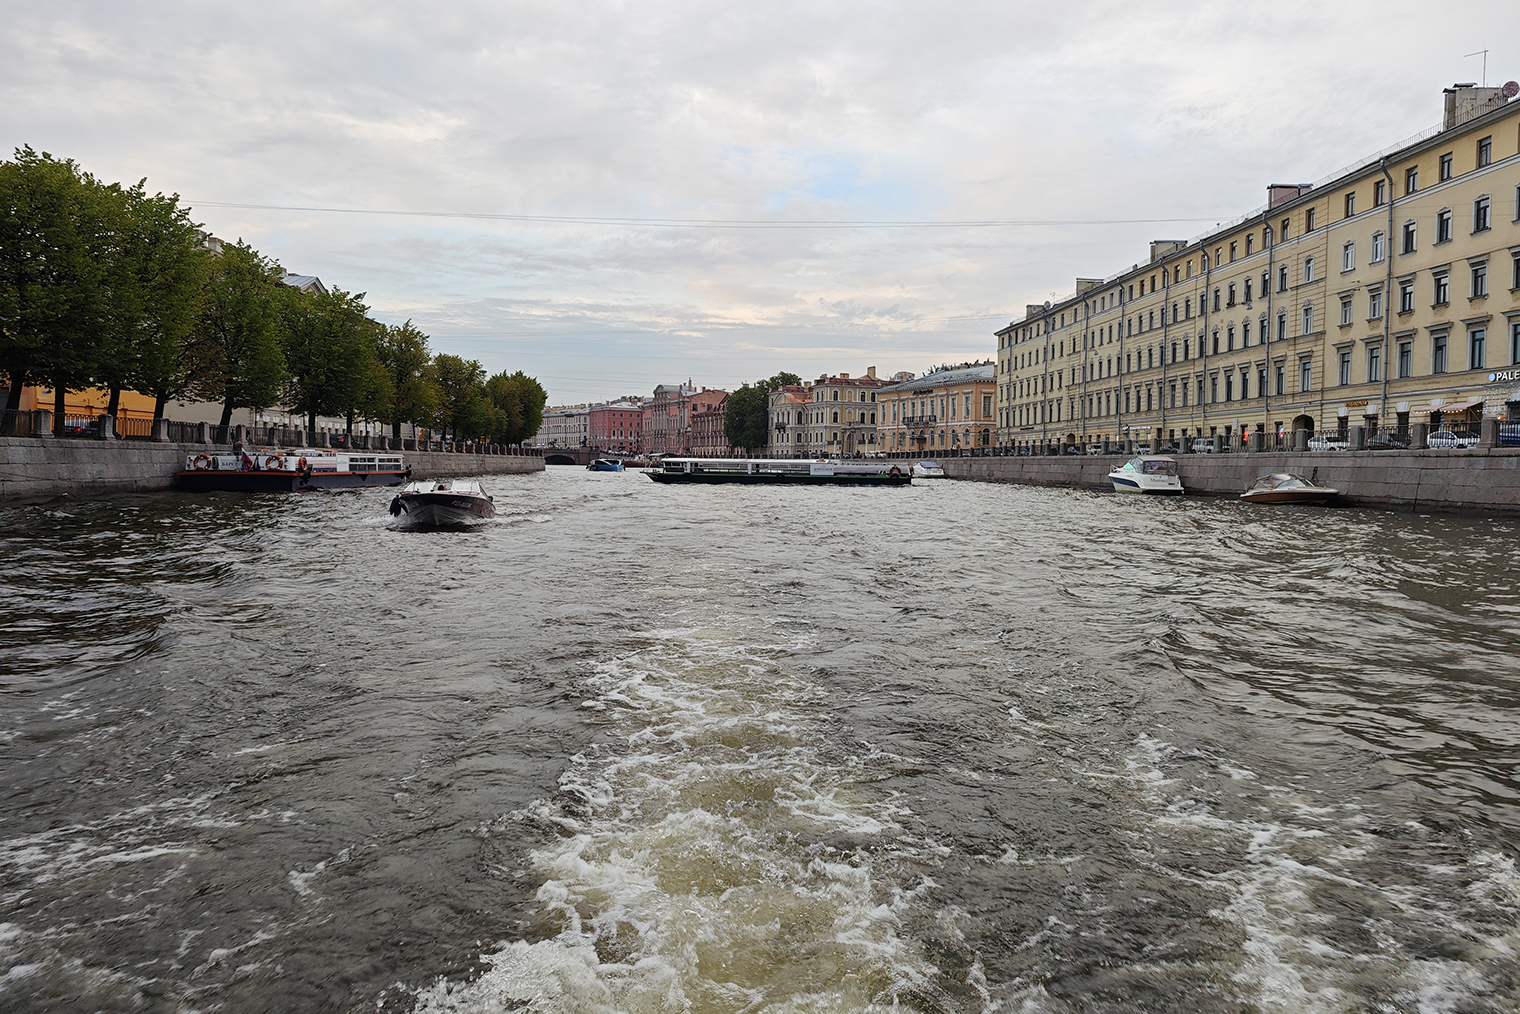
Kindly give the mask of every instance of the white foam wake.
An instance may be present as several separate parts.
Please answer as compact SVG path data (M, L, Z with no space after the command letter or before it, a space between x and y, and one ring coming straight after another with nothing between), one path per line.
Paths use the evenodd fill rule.
M822 759L812 718L819 694L807 679L786 670L789 648L736 647L708 630L661 631L646 649L602 664L594 674L587 706L607 717L614 745L576 758L561 781L561 795L511 819L549 822L565 837L531 856L532 868L545 879L536 897L561 929L552 939L508 944L486 958L491 968L470 984L439 983L419 996L417 1011L850 1011L945 1008L934 973L901 930L903 916L932 886L927 880L910 890L892 883L890 853L913 849L891 801L869 798L848 780L849 765Z

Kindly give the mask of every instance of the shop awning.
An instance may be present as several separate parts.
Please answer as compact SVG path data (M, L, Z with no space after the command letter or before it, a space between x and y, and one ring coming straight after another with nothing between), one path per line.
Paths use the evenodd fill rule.
M1420 413L1454 413L1463 412L1473 407L1484 405L1484 398L1471 398L1434 404L1414 410Z

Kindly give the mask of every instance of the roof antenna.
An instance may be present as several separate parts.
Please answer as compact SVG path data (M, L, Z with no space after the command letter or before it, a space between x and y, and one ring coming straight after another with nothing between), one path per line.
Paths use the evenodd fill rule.
M1487 48L1464 55L1464 58L1470 58L1471 56L1480 55L1483 57L1483 68L1482 75L1483 87L1486 87L1486 59L1489 51Z

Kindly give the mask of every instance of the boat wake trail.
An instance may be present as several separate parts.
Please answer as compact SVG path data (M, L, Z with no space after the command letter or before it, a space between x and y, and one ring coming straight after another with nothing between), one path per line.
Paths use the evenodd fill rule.
M600 715L610 736L602 747L574 758L557 797L503 819L548 824L560 836L556 844L531 854L532 869L545 880L536 897L555 930L547 940L510 942L485 958L491 968L469 984L440 982L419 996L416 1011L780 1011L957 1010L986 1004L979 966L959 983L948 983L920 953L902 925L911 912L921 918L933 883L924 877L910 888L897 880L905 859L934 852L899 823L906 811L859 785L863 759L826 759L817 717L822 693L787 667L799 644L739 647L714 629L658 631L639 651L602 664L593 673L584 707Z

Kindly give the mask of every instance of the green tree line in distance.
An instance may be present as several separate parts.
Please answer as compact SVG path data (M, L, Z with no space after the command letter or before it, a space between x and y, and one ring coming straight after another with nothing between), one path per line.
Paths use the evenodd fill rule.
M238 407L260 411L277 405L304 416L313 430L318 416L343 417L350 433L356 419L387 423L396 437L405 423L444 431L456 438L518 445L538 431L547 394L538 382L520 371L487 377L480 363L429 351L429 337L410 322L388 326L369 318L364 293L304 291L285 284L282 266L241 241L214 252L176 195L148 194L145 180L131 187L103 183L71 161L23 147L0 166L0 369L9 379L5 409L18 410L23 388L34 383L54 389L54 430L63 432L64 392L95 387L109 391L108 412L115 416L123 389L155 398L154 419L162 418L167 401L188 399L220 402L224 427Z
M795 386L801 383L800 376L786 372L781 372L768 379L758 381L753 385L746 383L728 395L725 401L724 430L728 446L753 451L767 445L768 401L770 393L784 386Z

